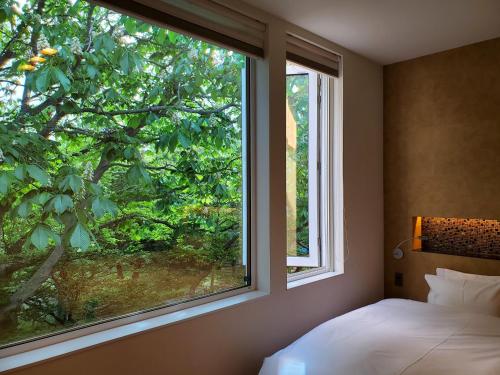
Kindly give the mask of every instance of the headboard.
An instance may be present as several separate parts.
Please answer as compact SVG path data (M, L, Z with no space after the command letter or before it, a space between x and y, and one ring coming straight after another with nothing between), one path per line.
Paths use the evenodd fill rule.
M432 217L417 217L413 219L415 224L414 234L422 237L421 243L414 244L414 250L419 251L446 254L489 259L500 260L500 221L492 219L456 218Z

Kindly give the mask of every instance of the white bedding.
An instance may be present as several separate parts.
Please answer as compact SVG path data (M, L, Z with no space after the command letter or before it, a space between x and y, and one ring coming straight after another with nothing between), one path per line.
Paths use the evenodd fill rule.
M491 316L462 312L457 309L408 300L388 299L359 309L326 322L317 327L290 345L265 360L259 375L401 375L500 375L500 318Z

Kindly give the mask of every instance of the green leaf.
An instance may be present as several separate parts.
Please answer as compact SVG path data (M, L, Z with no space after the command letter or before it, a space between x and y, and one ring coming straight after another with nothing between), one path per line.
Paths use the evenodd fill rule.
M88 185L89 191L90 191L92 195L101 195L103 192L102 187L95 183L91 183Z
M146 124L149 125L150 125L159 119L160 117L155 114L156 113L151 112L147 115L146 120Z
M69 196L65 194L57 194L51 201L51 207L53 207L54 211L59 215L66 211L68 209L72 208L73 206L73 202L70 196Z
M14 174L17 179L22 181L25 178L26 174L26 166L24 165L18 165L15 170L14 173Z
M47 247L52 233L48 227L44 225L40 224L34 229L34 230L31 235L30 238L32 244L39 250L43 250Z
M124 23L124 26L127 32L132 35L136 33L137 27L135 20L131 18L127 18Z
M35 85L38 91L43 92L47 90L50 83L50 70L48 69L43 69L39 74L35 82Z
M80 5L77 1L74 5L69 8L68 13L69 14L74 15L72 16L76 16L78 13L79 5Z
M169 40L172 44L175 44L177 40L177 33L174 32L169 30L168 32L168 36Z
M81 224L77 223L71 235L70 239L70 243L72 247L82 249L83 251L87 250L90 245L90 237L88 232L85 227Z
M136 184L143 183L148 184L151 182L151 178L149 174L143 166L139 164L136 164L129 169L127 173L127 179L129 183L133 185Z
M217 184L215 188L215 194L220 197L221 196L223 196L227 190L226 186L225 186L221 184Z
M27 171L30 177L31 177L36 180L42 184L42 186L48 186L49 184L49 175L43 170L37 166L35 165L28 165L27 167Z
M0 9L0 23L2 23L8 19L7 14L5 11L6 10Z
M165 148L169 143L170 139L170 135L168 134L161 134L158 141L156 145L157 149L164 150Z
M128 160L133 159L136 154L137 154L137 150L133 147L132 146L128 146L124 149L123 154L124 158Z
M71 86L71 83L67 76L66 76L62 70L57 67L53 67L52 70L52 74L59 82L63 87L65 91L69 91Z
M182 146L186 148L188 148L191 144L191 140L184 135L185 134L180 133L179 136L179 141Z
M65 101L61 106L61 110L65 113L69 114L75 112L75 109L78 109L77 105L74 102L70 101Z
M99 70L93 65L87 65L86 68L87 76L88 74L89 78L93 79L99 74Z
M132 62L133 63L128 52L126 50L122 55L119 61L120 68L123 73L125 74L129 74L132 69L131 66Z
M175 132L171 134L168 144L168 148L170 152L174 152L177 146L178 142L178 137L179 137L177 132Z
M59 183L59 187L62 191L66 191L71 189L74 193L76 193L80 191L83 185L83 181L82 181L81 177L80 177L76 175L68 175Z
M13 180L13 178L10 172L4 171L0 173L0 193L3 194L7 194L8 191Z
M167 31L164 29L159 29L159 30L155 37L156 41L160 44L163 44L165 42L167 35Z
M16 212L19 217L24 218L28 217L31 212L32 205L31 202L28 201L24 201L16 208Z
M100 51L102 49L107 52L111 52L115 47L115 43L108 33L104 33L99 35L94 39L94 43L96 51Z
M137 53L131 53L131 57L133 62L132 67L132 69L139 71L142 69L143 65L144 62L142 56Z
M201 133L201 128L199 124L194 122L190 124L190 128L196 133Z
M103 216L107 213L111 213L114 217L118 211L117 207L113 202L108 199L97 197L93 200L92 205L92 211L97 218L101 218Z
M107 33L103 35L103 39L104 47L106 50L110 52L111 51L115 48L115 43L111 36Z
M130 118L127 123L127 126L132 128L136 128L140 126L142 124L142 120L140 116L135 116L131 118Z
M117 92L117 91L111 88L105 91L105 97L108 99L114 100L119 98L120 96Z
M8 145L4 145L5 149L5 153L6 152L10 154L15 158L19 158L20 154L19 153L15 148ZM19 141L20 145L23 140L22 138L19 138ZM25 146L24 144L23 146Z
M144 33L148 33L151 32L151 25L148 23L140 21L136 21L138 22L138 32Z
M48 192L43 192L38 194L37 194L32 198L32 202L36 204L43 205L52 197L52 194Z

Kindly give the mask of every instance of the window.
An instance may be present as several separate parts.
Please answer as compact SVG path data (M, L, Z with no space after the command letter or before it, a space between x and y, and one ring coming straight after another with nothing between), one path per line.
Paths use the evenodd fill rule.
M341 163L341 133L335 135L336 124L334 115L335 89L337 79L301 65L288 61L287 66L286 89L286 128L287 150L286 162L287 208L287 270L290 281L328 271L340 271L342 258L342 242L335 243L335 236L339 241L342 237L341 167L336 171L335 163ZM335 222L335 205L340 218Z
M0 8L0 256L0 348L128 315L168 306L250 285L250 256L247 231L247 217L249 213L248 164L248 96L251 59L241 54L83 1L55 0L45 2L8 0Z

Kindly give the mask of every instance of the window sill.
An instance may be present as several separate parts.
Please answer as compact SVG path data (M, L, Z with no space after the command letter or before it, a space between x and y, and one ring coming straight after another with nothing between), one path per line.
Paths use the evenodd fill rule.
M311 283L341 275L344 273L342 272L324 272L322 273L309 276L304 275L304 277L297 280L289 281L287 284L287 290Z
M139 321L71 339L9 356L0 359L0 372L11 370L44 361L76 351L87 348L146 331L156 328L178 323L216 311L228 308L266 296L267 293L260 291L251 291L245 293L177 311Z

